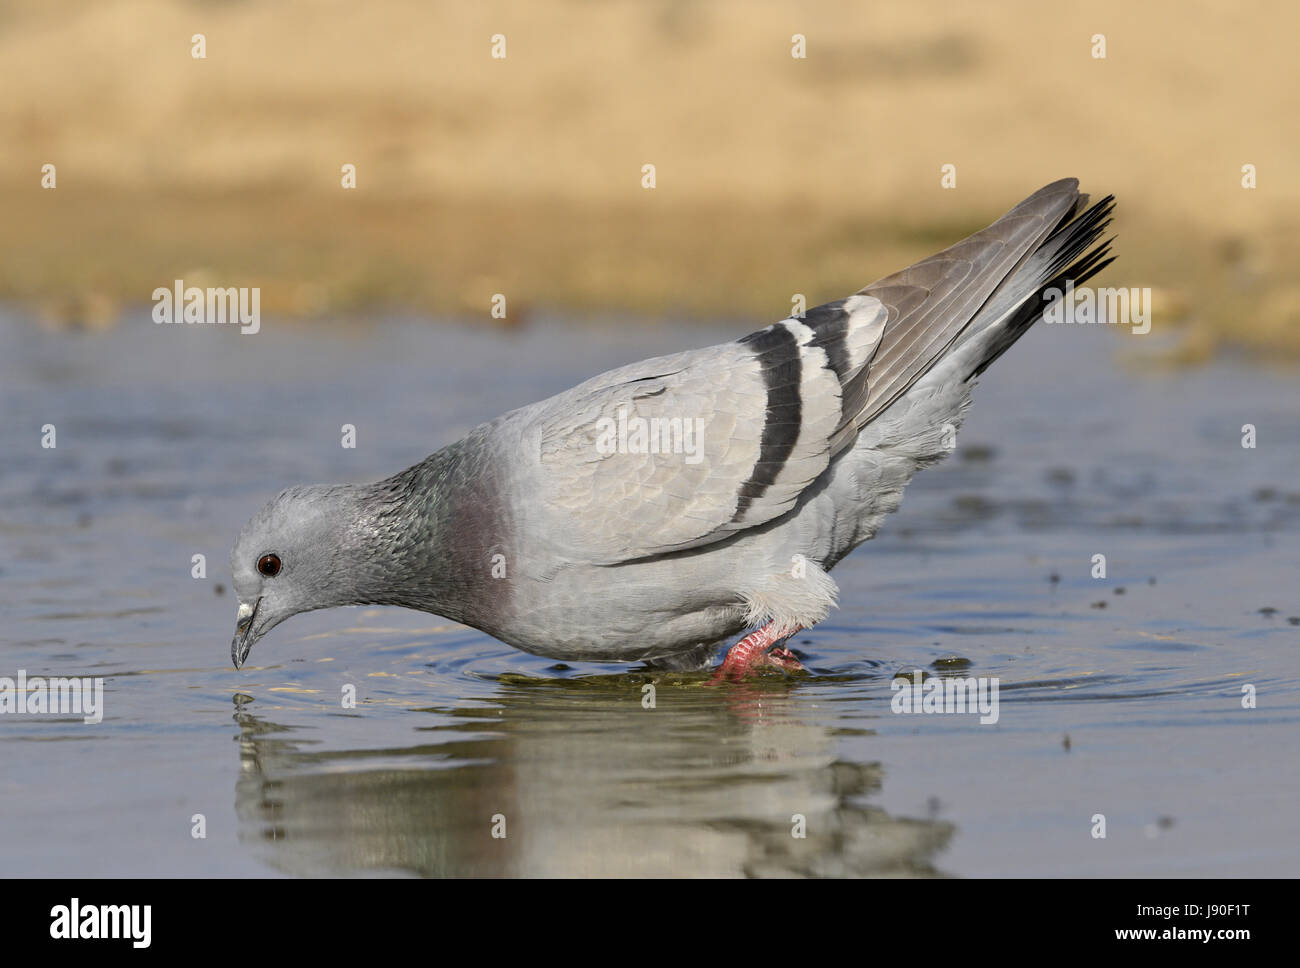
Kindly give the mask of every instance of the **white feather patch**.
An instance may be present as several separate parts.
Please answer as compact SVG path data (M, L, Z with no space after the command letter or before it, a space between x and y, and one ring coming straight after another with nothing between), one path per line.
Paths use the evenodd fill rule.
M745 618L748 625L759 626L772 622L785 629L810 628L822 621L836 603L838 587L832 578L816 563L800 557L790 568L772 572L762 586L748 591L744 594L746 613Z
M889 312L878 298L858 293L846 298L842 307L848 315L846 342L852 364L852 370L856 371L869 362L878 347Z

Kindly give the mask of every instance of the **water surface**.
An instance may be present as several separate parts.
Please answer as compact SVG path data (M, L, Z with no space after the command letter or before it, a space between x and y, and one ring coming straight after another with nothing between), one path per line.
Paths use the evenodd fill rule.
M365 607L300 615L259 642L243 672L229 666L235 607L226 559L245 518L284 485L386 477L501 412L556 392L612 365L742 335L746 326L536 325L508 333L412 320L306 328L267 320L256 337L228 327L156 327L142 311L108 333L53 333L0 313L0 579L0 674L103 676L107 714L98 726L65 717L0 716L0 873L12 875L1132 875L1295 875L1300 855L1293 819L1300 787L1295 748L1300 722L1300 460L1300 384L1293 376L1220 363L1198 371L1139 376L1126 354L1140 339L1086 327L1038 327L986 375L954 458L919 475L881 534L835 569L842 607L794 643L812 675L712 690L695 677L531 657L437 616ZM891 713L893 675L912 670L1000 679L1000 719ZM342 425L357 427L357 448L340 447ZM57 427L57 448L39 446L44 424ZM1254 424L1259 446L1243 450L1241 427ZM191 578L193 555L206 555L206 578ZM1242 686L1254 686L1258 708L1242 709ZM1095 554L1106 555L1107 578L1091 577ZM1093 838L1094 814L1106 815L1107 838ZM344 686L356 686L357 708L341 707ZM655 685L655 709L642 707L645 685ZM190 836L201 813L207 837Z

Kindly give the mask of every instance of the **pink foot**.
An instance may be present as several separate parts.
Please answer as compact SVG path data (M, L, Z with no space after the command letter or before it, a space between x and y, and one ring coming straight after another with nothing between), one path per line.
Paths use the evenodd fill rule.
M730 648L722 664L714 675L713 683L728 679L738 680L762 667L775 667L787 672L804 671L804 667L791 651L783 647L784 640L799 632L800 628L783 629L770 622L746 636Z

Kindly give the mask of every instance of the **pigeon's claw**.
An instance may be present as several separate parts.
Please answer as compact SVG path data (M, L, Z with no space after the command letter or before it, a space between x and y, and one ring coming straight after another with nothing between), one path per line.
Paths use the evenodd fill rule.
M712 681L716 683L727 679L738 680L762 668L776 668L788 673L806 671L796 656L783 645L784 641L801 630L797 627L791 628L779 627L772 621L739 640L728 652L722 664L716 672Z
M776 646L762 656L762 664L776 667L788 672L806 672L806 669L792 651L781 646Z

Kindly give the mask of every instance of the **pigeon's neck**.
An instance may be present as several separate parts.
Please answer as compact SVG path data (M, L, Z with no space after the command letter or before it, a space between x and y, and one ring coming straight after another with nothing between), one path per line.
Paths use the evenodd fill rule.
M473 623L482 601L485 562L472 559L473 536L484 501L484 474L471 452L467 454L464 440L387 480L353 489L353 526L347 530L355 546L349 555L355 562L352 604L396 605L430 612L458 621Z

